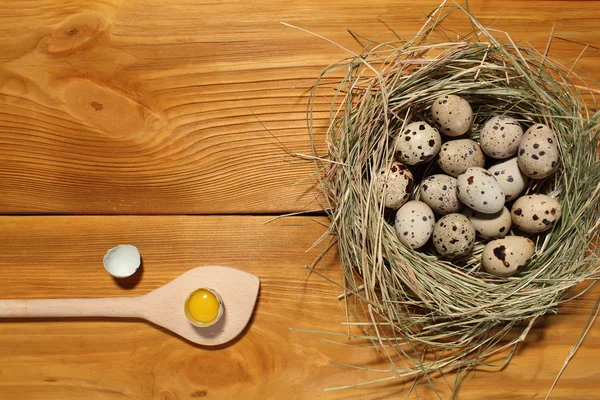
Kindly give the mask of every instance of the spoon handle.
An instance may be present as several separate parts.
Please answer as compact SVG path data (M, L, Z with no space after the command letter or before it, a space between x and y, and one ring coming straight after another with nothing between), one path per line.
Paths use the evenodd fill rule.
M18 300L0 300L0 318L45 318L68 317L126 317L143 318L142 303L138 297L122 297L120 298L70 299L40 299Z

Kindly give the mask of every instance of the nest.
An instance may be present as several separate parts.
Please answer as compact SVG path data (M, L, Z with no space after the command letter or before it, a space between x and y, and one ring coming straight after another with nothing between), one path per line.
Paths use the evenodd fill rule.
M591 79L573 65L565 65L530 46L513 43L507 33L487 30L466 10L458 7L470 20L473 30L457 40L448 37L440 23L457 8L442 7L431 13L421 31L412 39L380 43L371 42L365 51L331 66L322 73L308 110L312 137L313 106L324 90L334 90L327 136L328 155L313 154L327 204L325 208L331 221L327 235L337 244L343 270L344 300L351 320L362 329L362 333L351 337L372 340L390 359L392 365L386 377L372 381L425 377L433 373L461 372L486 363L485 359L495 354L502 355L499 366L508 362L518 344L541 317L556 312L558 305L584 293L599 276L597 237L600 202L600 165L598 159L599 113L586 107L599 92L590 85ZM417 251L402 245L375 189L374 173L393 161L392 144L397 133L410 121L423 120L433 125L430 106L435 98L454 93L468 100L475 113L473 130L466 136L478 140L478 127L494 115L509 115L528 125L538 121L552 127L559 140L561 163L555 173L546 179L530 181L525 194L542 193L557 198L563 206L563 216L551 230L530 237L536 244L535 256L518 276L501 278L486 273L481 266L480 258L485 242L478 242L468 256L452 261L439 257L430 246ZM437 171L436 160L413 168L416 182ZM332 86L329 76L347 70L346 75Z

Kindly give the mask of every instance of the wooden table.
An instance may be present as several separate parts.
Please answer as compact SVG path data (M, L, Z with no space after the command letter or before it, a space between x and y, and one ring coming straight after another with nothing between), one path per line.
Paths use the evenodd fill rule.
M306 270L320 249L307 250L324 231L327 220L319 215L271 219L277 215L319 209L311 163L291 157L284 151L310 153L306 124L307 92L321 69L349 54L326 41L280 24L284 22L308 29L359 53L362 45L346 32L349 28L369 38L390 36L383 20L405 35L414 34L438 1L361 1L107 0L103 1L5 0L0 5L0 225L0 294L4 299L119 296L142 295L198 265L229 265L259 275L263 285L250 328L235 342L215 349L195 346L141 321L8 321L0 324L0 399L8 399L377 399L404 398L411 382L377 385L327 393L324 389L390 375L331 364L329 360L370 368L389 367L373 349L330 343L323 338L346 342L342 337L289 330L299 328L345 333L345 313L337 299L340 289ZM459 399L510 399L543 398L576 340L600 291L595 289L534 329L507 369L496 373L478 371L468 375L461 387ZM550 53L574 60L585 47L574 42L598 43L600 1L497 1L470 1L471 9L480 20L544 50L551 30L566 40L553 40ZM600 399L600 328L596 323L556 387L552 398ZM102 255L120 242L137 245L143 257L143 273L120 283L102 269ZM600 79L600 54L597 47L588 47L577 64ZM317 108L318 149L323 152L328 99L321 99ZM335 280L340 278L338 259L332 251L319 268ZM436 378L435 386L444 398L450 392L454 377ZM418 398L433 398L433 390L421 384Z

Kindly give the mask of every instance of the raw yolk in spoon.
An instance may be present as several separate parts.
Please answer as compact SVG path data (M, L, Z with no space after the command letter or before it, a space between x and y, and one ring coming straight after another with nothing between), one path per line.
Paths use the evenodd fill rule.
M196 321L201 324L209 324L217 319L221 306L220 302L214 293L206 289L198 289L189 296L186 306L187 310Z

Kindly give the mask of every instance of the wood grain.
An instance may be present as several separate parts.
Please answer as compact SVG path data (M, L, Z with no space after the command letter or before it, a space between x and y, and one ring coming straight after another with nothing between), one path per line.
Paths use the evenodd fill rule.
M280 213L316 209L312 164L290 157L283 148L300 153L310 153L306 125L307 90L324 67L349 55L344 50L316 37L280 24L284 22L314 31L357 53L364 47L346 31L350 29L366 37L389 39L392 35L382 20L403 35L413 35L439 1L324 1L315 0L203 1L113 0L106 1L12 0L0 2L0 188L0 214L233 214ZM590 43L577 62L597 79L600 75L597 27L600 22L600 1L471 1L471 9L483 24L509 31L515 40L528 40L543 51L554 23L557 39L552 42L550 55L575 60L586 46L573 42ZM318 149L324 151L323 130L327 122L328 98L319 98L317 107ZM470 25L464 18L448 21L448 29L461 31Z
M0 299L128 297L145 294L198 265L228 265L259 275L262 284L255 315L238 341L216 349L195 346L147 322L80 319L63 321L15 320L0 323L0 399L282 399L405 399L412 382L392 382L325 393L325 388L387 377L389 373L364 369L388 370L389 362L366 343L346 340L345 311L336 299L340 289L303 268L314 260L318 249L305 252L324 231L325 218L293 217L266 223L273 214L319 209L310 163L292 157L286 152L310 153L306 124L306 107L309 87L324 67L349 55L344 50L324 40L279 24L285 22L317 33L356 53L365 45L348 33L348 28L367 38L391 39L390 26L405 37L414 34L439 1L277 0L136 0L7 0L0 2L0 209L0 220ZM600 78L599 35L600 1L525 1L470 0L471 10L484 25L510 32L512 38L545 49L550 31L555 30L549 56L574 61L594 78ZM508 367L499 372L479 371L469 374L462 385L459 399L543 399L579 334L600 291L596 287L535 327ZM600 352L600 330L596 322L554 391L553 399L600 399L600 372L596 367ZM102 254L122 242L139 247L144 263L139 273L119 283L102 269ZM330 98L319 97L316 106L317 149L325 151L324 132ZM333 250L318 268L335 281L340 281L339 259ZM435 378L434 387L447 399L455 376ZM428 385L418 385L411 398L432 399L436 396ZM446 25L450 32L468 30L468 20L452 18ZM326 331L333 334L308 333L290 328ZM24 214L65 214L61 216L28 216ZM353 369L333 362L355 365Z
M345 312L335 299L340 290L317 275L308 275L304 266L312 262L315 252L304 252L322 232L325 220L302 217L285 218L266 224L267 217L158 217L0 217L0 280L2 299L138 296L162 285L192 267L209 264L226 264L255 274L261 278L262 287L254 317L245 333L233 344L215 350L193 345L147 323L86 320L52 322L32 321L2 322L0 329L0 398L47 399L193 399L199 397L219 399L312 399L377 399L404 398L410 385L382 384L336 392L324 392L325 388L389 376L389 373L368 372L332 364L328 360L352 364L364 368L388 368L386 361L371 348L329 343L323 339L363 346L367 343L349 342L342 337L289 330L295 328L344 333ZM500 372L476 372L469 375L461 387L460 399L532 399L543 398L569 350L577 338L600 291L595 289L582 298L571 302L533 331L508 367ZM600 353L600 332L596 323L554 392L554 399L600 399L599 371L595 366ZM131 243L138 246L143 257L143 272L121 287L102 267L102 253L117 243ZM335 280L340 280L337 256L333 251L319 268ZM435 386L446 399L454 378L450 376L435 380ZM433 392L426 386L418 386L419 398L433 398Z

